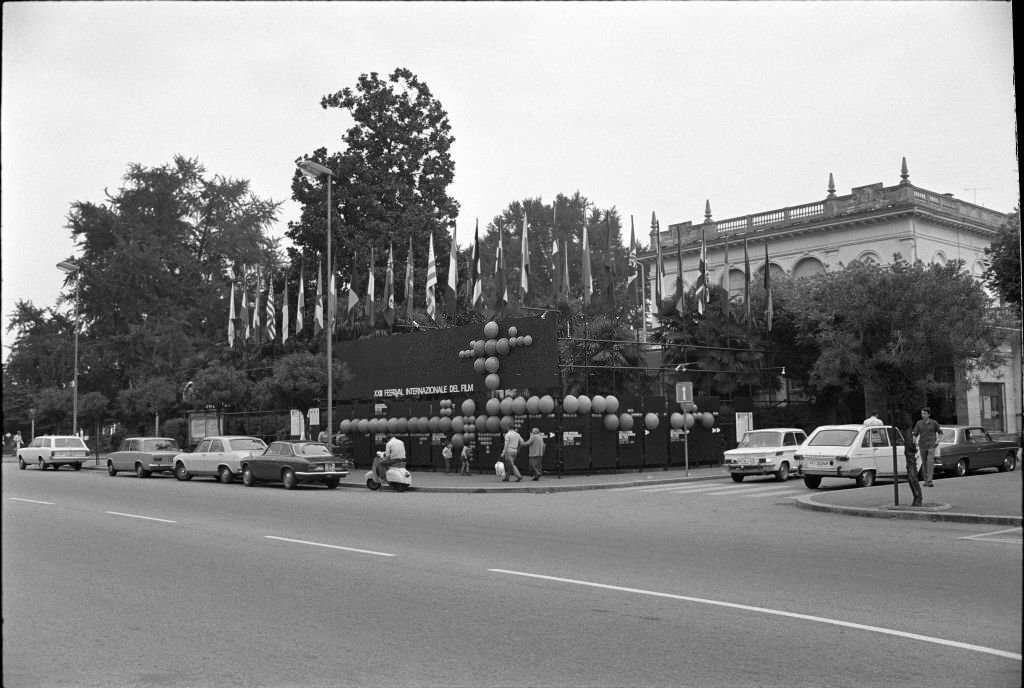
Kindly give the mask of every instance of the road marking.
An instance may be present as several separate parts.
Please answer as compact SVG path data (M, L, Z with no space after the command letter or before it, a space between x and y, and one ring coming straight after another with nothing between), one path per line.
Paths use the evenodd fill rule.
M709 599L599 583L575 579L501 569L488 569L489 572L589 587L619 592L623 592L746 611L808 621L905 638L992 655L1021 662L1022 654L982 646L897 630L805 614Z
M266 539L325 548L373 555L385 557L395 557L395 554L335 545L301 540L275 536L265 535Z
M172 524L177 523L177 521L153 517L141 515L126 513L111 511L107 511L104 513L111 515L119 516L136 519L153 521Z
M714 496L721 496L724 494L745 495L757 492L763 492L768 491L776 493L790 489L783 485L771 485L767 486L753 486L740 488L740 487L733 488L731 492L727 493L720 493Z
M1024 533L1021 528L1017 527L968 536L962 537L958 539L979 540L989 542L1002 542L1014 544L1021 544L1024 537ZM1005 533L1017 533L1017 537L1013 538L1003 538L993 537Z
M52 502L36 500L24 498L11 497L10 500L13 501L17 501L27 503L39 504L44 505L56 505Z

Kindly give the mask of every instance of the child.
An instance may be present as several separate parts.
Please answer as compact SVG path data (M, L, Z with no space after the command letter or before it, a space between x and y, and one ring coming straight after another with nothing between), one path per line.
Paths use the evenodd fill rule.
M442 455L444 462L444 473L448 474L452 471L453 455L453 449L452 444L449 440L445 445L442 451Z
M470 475L470 467L473 452L469 444L465 444L461 453L461 466L459 474L462 475Z

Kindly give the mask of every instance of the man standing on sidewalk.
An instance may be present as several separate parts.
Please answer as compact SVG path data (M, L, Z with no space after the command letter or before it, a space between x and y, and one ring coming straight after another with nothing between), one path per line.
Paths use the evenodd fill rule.
M536 481L539 480L542 474L542 466L545 449L544 435L536 427L531 430L530 438L524 441L524 445L528 447L529 461L531 470L534 474L532 480Z
M933 487L934 457L934 451L938 441L938 437L941 431L939 424L930 416L930 411L927 407L920 410L921 418L914 426L912 434L918 448L922 465L924 486Z

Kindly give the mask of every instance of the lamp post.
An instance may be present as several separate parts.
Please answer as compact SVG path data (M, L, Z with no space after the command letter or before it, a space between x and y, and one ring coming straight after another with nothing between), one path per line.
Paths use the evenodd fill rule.
M304 159L296 163L299 170L308 177L314 179L324 178L327 189L326 259L329 273L333 269L331 252L332 240L331 222L332 210L331 190L334 173L328 168L318 163ZM332 345L334 318L331 295L328 295L327 320L325 327L326 348L327 402L327 413L328 449L332 447L333 428L332 417L333 395L332 370ZM328 277L327 283L330 290L331 281Z
M76 263L69 261L62 261L55 266L62 271L69 275L74 275L75 283L75 305L74 328L74 361L73 384L73 421L72 434L77 435L78 402L79 342L79 277L78 273L79 269Z

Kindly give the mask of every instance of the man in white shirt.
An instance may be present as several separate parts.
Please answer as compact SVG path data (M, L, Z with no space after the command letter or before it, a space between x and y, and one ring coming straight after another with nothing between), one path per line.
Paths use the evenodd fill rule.
M508 481L509 477L514 475L517 482L522 481L522 476L515 463L518 452L523 442L522 436L513 428L509 428L505 435L502 453L502 458L506 465L506 476L503 480Z
M406 458L406 452L404 442L395 435L391 435L385 445L385 449L382 456L378 456L374 461L373 471L382 481L385 479L387 468L400 464L404 465Z
M877 410L872 412L871 416L863 421L863 425L870 426L881 426L885 424L878 416L879 412Z

